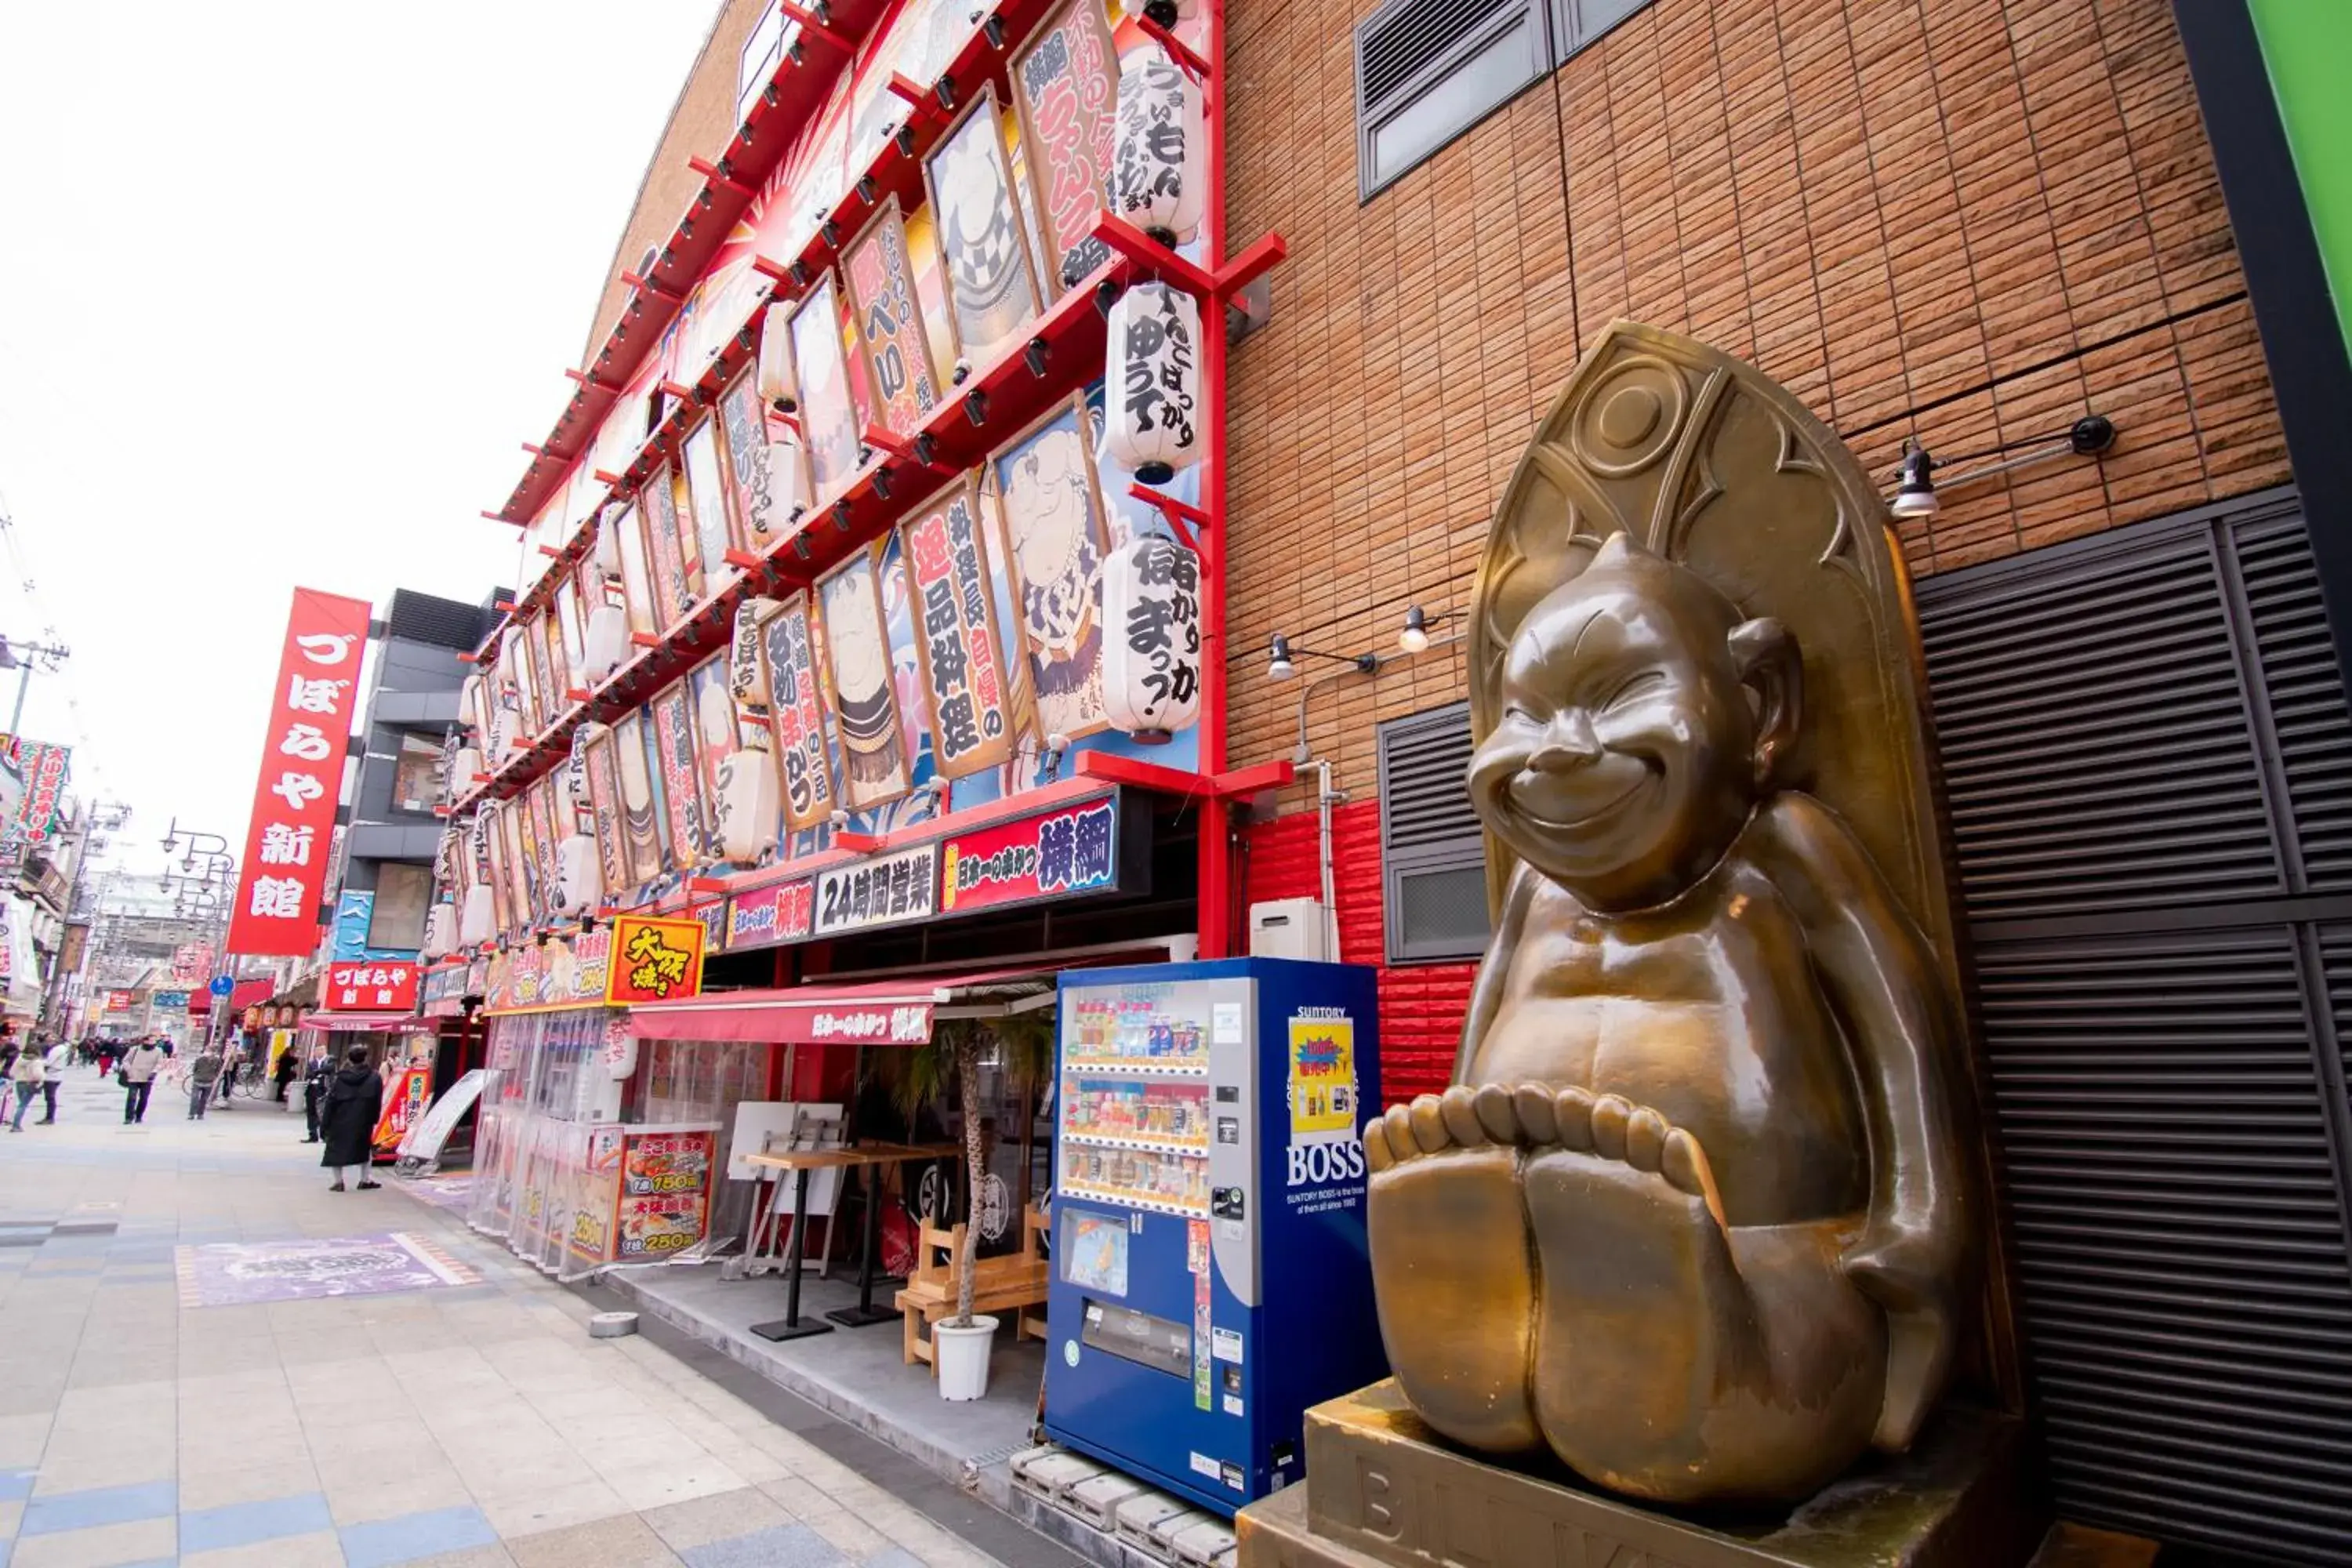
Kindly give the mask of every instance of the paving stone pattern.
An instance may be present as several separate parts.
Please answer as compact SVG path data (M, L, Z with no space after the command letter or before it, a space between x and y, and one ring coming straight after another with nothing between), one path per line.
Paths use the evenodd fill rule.
M331 1194L295 1117L245 1101L192 1124L161 1089L143 1128L122 1128L117 1090L80 1070L63 1092L59 1124L0 1136L0 1568L97 1568L175 1563L209 1568L381 1565L749 1568L963 1568L999 1562L910 1503L887 1469L841 1463L842 1441L803 1422L785 1426L646 1338L591 1341L583 1325L598 1303L564 1289L390 1183L380 1192ZM472 1280L388 1293L183 1306L182 1258L297 1258L286 1244L381 1238L415 1236ZM1006 1551L1002 1516L974 1526Z

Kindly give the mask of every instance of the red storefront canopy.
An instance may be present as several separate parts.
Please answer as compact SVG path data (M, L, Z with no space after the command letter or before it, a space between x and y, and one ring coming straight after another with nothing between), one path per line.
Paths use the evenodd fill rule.
M236 981L229 999L229 1005L233 1011L240 1012L248 1005L257 1005L268 1002L273 994L275 983L268 979Z
M631 1011L629 1029L638 1039L819 1044L912 1045L927 1041L941 1010L969 1008L982 1014L1052 991L1055 974L1068 969L1119 963L1151 963L1165 960L1165 948L1155 946L1136 952L1088 955L1047 964L914 976L888 981L718 993L673 1002L639 1005Z
M408 1013L315 1012L303 1015L300 1021L302 1027L330 1031L372 1033L425 1032L435 1028L435 1021Z

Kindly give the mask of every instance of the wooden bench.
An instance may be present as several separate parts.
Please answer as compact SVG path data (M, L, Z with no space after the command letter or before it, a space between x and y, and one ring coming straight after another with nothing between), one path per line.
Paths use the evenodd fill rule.
M966 1226L940 1230L928 1217L919 1225L916 1268L893 1302L903 1313L903 1357L908 1365L919 1361L936 1367L929 1329L958 1311L957 1261L961 1256ZM1045 1321L1027 1310L1046 1302L1052 1268L1040 1245L1048 1222L1034 1205L1024 1212L1022 1247L1015 1254L976 1260L972 1308L974 1313L1012 1314L1017 1338L1047 1339Z

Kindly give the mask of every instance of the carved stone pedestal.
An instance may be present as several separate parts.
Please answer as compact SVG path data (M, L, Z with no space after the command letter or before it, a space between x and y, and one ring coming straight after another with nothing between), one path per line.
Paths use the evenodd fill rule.
M1311 1409L1306 1427L1307 1481L1243 1510L1237 1521L1241 1568L2017 1568L2031 1558L2045 1524L2022 1468L2022 1426L2006 1418L1948 1406L1933 1419L1907 1457L1867 1464L1795 1509L1763 1517L1695 1517L1654 1510L1551 1476L1506 1468L1446 1447L1416 1416L1390 1381Z

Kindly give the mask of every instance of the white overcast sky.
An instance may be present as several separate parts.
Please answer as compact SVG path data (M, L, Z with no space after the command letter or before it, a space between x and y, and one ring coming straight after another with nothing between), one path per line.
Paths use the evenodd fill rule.
M34 677L23 733L77 745L75 791L131 803L130 865L152 870L170 818L242 844L290 591L300 584L385 604L395 586L473 601L514 575L515 531L477 515L502 501L565 399L602 279L646 163L717 8L717 0L421 0L362 6L307 0L0 0L0 493L25 568L0 553L0 637L60 638L73 652L63 675ZM0 703L14 701L15 676L0 671Z

